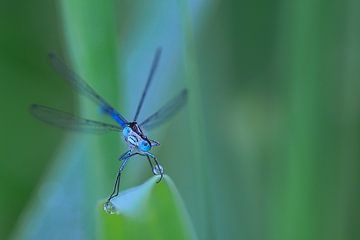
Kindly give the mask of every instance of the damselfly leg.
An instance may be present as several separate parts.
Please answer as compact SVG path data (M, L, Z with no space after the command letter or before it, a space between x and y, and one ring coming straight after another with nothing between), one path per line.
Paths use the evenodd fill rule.
M118 158L119 161L125 160L125 159L135 155L138 153L132 153L133 151L133 149L131 149L127 151Z
M131 156L129 156L120 160L124 160L123 161L119 169L117 174L116 179L113 190L110 196L105 204L108 204L111 200L113 198L119 195L119 190L121 174L124 168ZM127 154L129 152L128 150Z
M133 156L139 154L137 153L133 153L133 150L131 149L127 151L118 158L119 161L123 161L118 171L116 179L114 186L113 191L107 201L106 204L113 198L117 196L118 196L119 192L120 181L121 173L123 170L128 160Z
M146 156L151 167L152 171L154 175L160 175L160 177L158 181L156 182L158 183L162 180L164 172L164 171L163 167L159 164L155 156L153 155L146 155ZM151 161L151 159L153 159L155 163L154 165Z

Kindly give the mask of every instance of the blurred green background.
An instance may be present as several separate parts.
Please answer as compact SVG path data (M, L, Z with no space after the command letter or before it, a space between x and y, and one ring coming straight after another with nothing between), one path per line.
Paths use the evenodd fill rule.
M240 0L154 1L109 0L1 1L0 5L0 88L1 92L0 187L0 239L95 239L98 219L97 203L109 195L118 165L117 158L126 148L117 134L98 136L66 132L43 125L29 115L28 106L32 103L39 103L78 113L90 118L103 120L91 103L77 96L51 67L46 56L51 50L60 55L102 95L130 119L138 102L156 47L163 46L163 55L142 114L143 119L184 87L190 91L188 106L169 123L149 135L163 144L154 152L177 187L199 239L340 239L360 239L360 233L360 94L360 2L356 0L341 0L248 1ZM121 189L139 185L152 175L147 163L139 158L129 164L123 177ZM162 228L171 223L171 219L164 219ZM127 239L119 230L119 239Z

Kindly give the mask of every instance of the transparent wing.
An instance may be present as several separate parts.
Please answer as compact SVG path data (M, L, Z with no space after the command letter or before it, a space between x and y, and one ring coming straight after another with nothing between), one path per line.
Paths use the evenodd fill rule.
M167 103L161 108L142 122L140 126L145 128L146 129L152 129L160 125L168 120L174 115L186 104L187 100L188 93L186 89L183 89L179 94Z
M51 53L48 55L53 66L57 71L57 72L61 74L67 82L69 82L72 87L91 99L101 107L102 111L108 114L123 127L127 126L128 121L118 112L99 95L95 91L92 87L88 84L78 75L74 72L60 60L55 54Z
M94 133L104 133L112 131L118 131L116 132L123 131L121 127L105 123L87 119L77 117L70 113L64 112L56 109L41 105L35 104L30 106L30 111L34 117L46 123L54 125L58 127L72 130L89 132Z
M134 121L134 123L137 119L141 109L146 95L155 72L161 55L161 48L157 48L150 70L146 83L145 87L144 89L139 103L135 114Z

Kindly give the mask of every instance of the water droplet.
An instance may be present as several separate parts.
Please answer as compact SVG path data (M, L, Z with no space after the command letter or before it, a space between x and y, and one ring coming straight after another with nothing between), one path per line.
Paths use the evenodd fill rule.
M164 170L162 166L160 165L155 165L153 169L153 173L156 175L160 175L164 173Z
M115 207L111 201L107 201L104 205L104 211L105 211L109 214L114 214L116 213L116 209Z

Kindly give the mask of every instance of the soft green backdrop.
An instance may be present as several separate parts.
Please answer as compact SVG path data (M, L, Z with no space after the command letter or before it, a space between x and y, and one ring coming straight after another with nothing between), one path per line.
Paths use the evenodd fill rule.
M180 0L161 1L105 0L10 1L2 0L0 4L0 130L0 239L89 239L106 237L98 233L100 215L97 204L110 192L118 165L117 158L125 149L118 135L100 136L69 133L43 125L32 118L28 112L28 105L37 102L101 120L105 120L96 114L95 106L72 91L51 68L46 56L51 51L58 53L100 93L131 120L156 47L163 46L163 55L142 115L146 116L184 87L189 88L190 96L188 106L167 125L149 134L163 144L155 152L179 191L191 220L186 223L193 227L199 239L271 239L275 240L312 239L360 239L360 163L360 27L360 2L356 0L239 1L235 0L190 1ZM123 177L121 189L139 185L152 175L147 163L138 158L129 164ZM149 220L149 225L164 229L173 223L170 218L156 225ZM126 239L119 226L118 239Z

